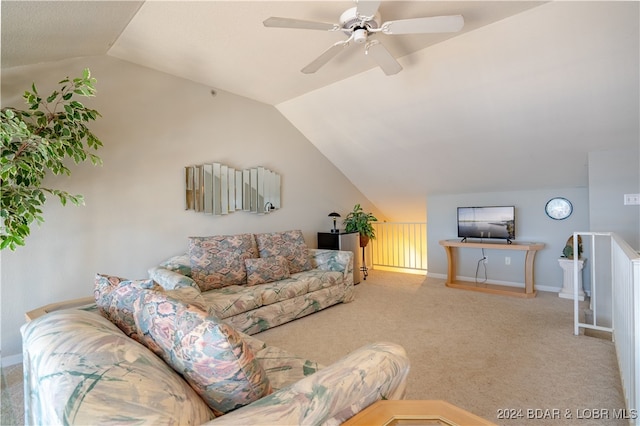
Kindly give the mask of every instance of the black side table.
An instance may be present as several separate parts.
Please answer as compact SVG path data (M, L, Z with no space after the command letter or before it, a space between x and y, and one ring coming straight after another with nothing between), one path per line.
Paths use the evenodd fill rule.
M353 276L354 284L358 284L361 280L361 276L360 272L363 271L360 264L359 247L359 232L354 232L350 233L342 232L335 233L331 232L317 232L317 243L318 249L324 249L348 251L352 251L354 255Z

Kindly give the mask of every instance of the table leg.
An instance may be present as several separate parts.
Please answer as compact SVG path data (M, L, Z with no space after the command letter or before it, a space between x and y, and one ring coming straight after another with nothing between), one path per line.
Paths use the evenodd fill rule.
M525 265L525 294L531 294L535 292L534 287L534 262L536 251L534 250L529 250L526 252Z
M368 275L368 269L366 265L365 256L365 247L362 247L362 265L360 269L363 273L363 280L366 280Z

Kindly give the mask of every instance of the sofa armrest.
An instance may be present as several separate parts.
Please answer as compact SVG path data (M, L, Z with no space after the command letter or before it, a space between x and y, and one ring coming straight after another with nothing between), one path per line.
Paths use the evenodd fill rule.
M353 252L349 251L332 250L324 249L308 249L311 258L312 266L317 269L343 272L345 277L353 273L353 267L354 261L353 256Z
M383 399L402 399L405 393L409 362L404 349L397 344L380 342L362 347L320 371L251 404L229 413L208 423L212 425L219 424L241 425L254 424L294 424L299 425L340 424L376 401Z
M166 290L171 290L186 287L193 287L199 290L199 288L193 279L187 276L160 266L156 267L153 267L148 270L149 276L152 279Z
M67 309L76 308L87 307L95 305L95 296L89 296L81 298L49 304L35 309L27 312L25 314L26 321L28 322L40 317L50 312Z
M123 424L154 425L202 424L213 418L211 410L183 378L147 348L128 337L117 327L99 313L76 309L51 312L22 326L23 350L25 425L119 425Z

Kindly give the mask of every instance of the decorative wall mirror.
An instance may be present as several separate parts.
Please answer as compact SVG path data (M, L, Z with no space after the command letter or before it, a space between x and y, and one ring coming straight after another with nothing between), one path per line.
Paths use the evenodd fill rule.
M213 163L185 167L186 209L213 215L225 215L240 210L261 214L267 214L280 208L281 182L280 175L261 166L249 169L240 170L218 163Z

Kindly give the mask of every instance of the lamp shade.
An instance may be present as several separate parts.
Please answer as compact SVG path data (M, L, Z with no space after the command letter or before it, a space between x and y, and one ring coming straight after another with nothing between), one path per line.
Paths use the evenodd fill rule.
M331 213L327 216L332 217L340 217L342 216L338 213L334 212Z

